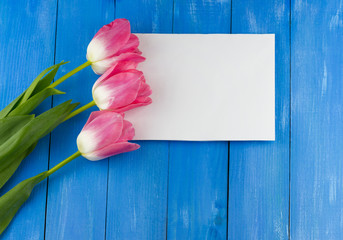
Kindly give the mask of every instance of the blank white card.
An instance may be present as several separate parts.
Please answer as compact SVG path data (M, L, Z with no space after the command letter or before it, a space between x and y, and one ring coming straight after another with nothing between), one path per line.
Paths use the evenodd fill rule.
M147 80L153 91L151 105L128 111L125 117L133 123L136 131L135 140L186 140L201 141L224 140L275 140L275 43L273 34L260 35L256 34L237 35L221 34L137 34L140 40L140 49L146 58L145 62L139 65L139 70L143 71Z

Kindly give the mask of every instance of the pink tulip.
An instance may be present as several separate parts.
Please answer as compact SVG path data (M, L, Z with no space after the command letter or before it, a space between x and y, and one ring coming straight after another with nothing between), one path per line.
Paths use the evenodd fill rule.
M122 62L116 66L111 68L96 81L93 87L92 93L95 104L102 110L109 110L119 112L123 112L140 106L149 105L152 101L150 97L152 92L149 86L146 82L142 72L134 69L127 70L128 68L133 67L132 62Z
M87 60L92 63L92 68L96 74L102 74L111 67L117 64L121 61L131 61L137 63L141 62L145 60L145 58L141 56L141 53L138 49L139 41L138 37L130 32L130 24L128 20L124 19L117 19L109 24L104 26L98 31L89 44L87 50Z
M134 137L135 132L131 123L123 119L123 114L107 111L95 111L97 112L92 112L87 122L80 133L77 139L77 146L83 157L87 158L89 160L94 161L106 158L118 154L135 150L141 147L137 144L127 142Z

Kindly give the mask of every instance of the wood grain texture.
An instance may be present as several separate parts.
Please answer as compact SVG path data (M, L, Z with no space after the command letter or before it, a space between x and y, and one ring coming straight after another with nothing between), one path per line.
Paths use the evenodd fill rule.
M343 1L268 0L264 1L248 0L232 0L232 10L230 0L146 0L88 1L74 0L22 1L2 0L0 4L0 105L1 109L23 91L40 71L54 63L54 54L57 4L58 10L56 53L56 61L69 60L73 62L62 67L59 76L85 61L86 47L96 31L103 25L113 20L114 16L129 18L134 32L174 33L229 33L231 24L233 33L276 33L276 142L231 142L229 147L227 142L177 142L141 141L141 150L98 162L89 162L81 157L65 167L50 178L48 184L48 203L46 208L46 182L40 184L0 239L45 239L74 239L271 239L340 239L343 234L342 208L343 204L343 128L342 99L343 53L342 43L343 35ZM23 163L15 175L1 192L5 192L21 180L47 169L50 155L50 168L76 150L76 138L91 111L87 111L62 125L54 131L51 137L52 148L49 156L49 137L42 139L33 153ZM64 96L57 96L52 100L54 105L71 98L84 104L91 100L91 87L97 77L89 68L73 77L57 88L69 92ZM46 100L37 112L51 107L51 100ZM229 196L227 200L227 178L229 178ZM290 227L288 222L290 197ZM44 228L45 210L46 214L46 229ZM230 157L228 174L228 153ZM290 72L293 80L290 85Z
M292 43L291 47L292 51L291 67L292 75L292 95L291 102L292 106L291 153L291 239L341 239L343 234L343 147L343 117L342 113L343 105L342 91L343 87L343 50L342 46L343 32L342 23L343 1L317 1L292 1L292 26L291 33Z
M26 89L37 75L46 68L54 64L55 25L56 19L56 0L38 1L17 1L5 0L0 2L0 94L0 109L4 108L9 103ZM46 198L46 182L42 182L33 192L30 199L21 209L8 228L1 237L1 239L24 239L26 235L31 239L44 239L44 233L45 210ZM14 175L0 192L1 195L10 189L20 181L33 176L47 169L48 165L49 145L49 135L41 140L34 151L24 160ZM51 99L48 99L35 110L37 114L51 107Z
M289 18L290 10L288 1L275 0L265 1L248 0L240 1L233 1L232 12L232 33L275 33L276 51L275 63L276 67L276 142L230 142L229 184L229 216L228 225L229 239L288 239L289 169L289 151L290 87L290 65Z
M166 235L167 191L168 167L168 142L162 141L140 141L141 149L131 153L115 156L110 159L109 166L108 198L106 239L164 239ZM162 1L130 1L118 0L116 3L116 18L127 18L131 22L132 32L141 33L150 33L171 32L172 28L172 1L168 0Z
M168 239L226 239L227 229L227 184L228 162L228 142L170 142L169 179L168 206ZM187 1L175 0L174 7L174 33L229 33L230 27L230 14L231 8L230 1L203 1L193 0Z
M168 239L226 239L227 219L227 175L228 153L228 146L227 142L172 142L170 148L169 184L168 201Z
M108 160L92 162L80 157L69 164L50 177L48 184L48 200L46 222L46 239L103 239L105 235L105 226ZM61 70L59 76L86 61L86 51L88 44L94 35L102 25L109 23L114 19L114 2L104 1L58 0L58 13L56 47L56 62L63 60L72 61ZM76 138L86 121L91 110L88 110L58 127L53 133L51 139L50 167L54 166L68 156L77 151ZM92 100L91 88L97 77L89 67L61 84L58 88L68 93L64 96L54 97L53 101L54 105L71 98L83 105ZM94 106L93 110L98 110Z

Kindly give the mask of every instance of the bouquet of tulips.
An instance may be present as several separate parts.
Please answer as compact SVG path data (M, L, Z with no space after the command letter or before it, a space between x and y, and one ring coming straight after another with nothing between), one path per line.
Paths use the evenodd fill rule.
M137 107L151 104L151 90L141 71L136 70L137 65L145 60L138 48L139 42L138 37L131 33L129 21L125 19L117 19L111 23L102 27L96 34L88 45L86 62L55 81L53 80L59 68L67 62L62 62L50 67L37 76L29 87L19 96L0 112L0 189L14 173L22 161L35 147L40 138L48 134L60 124L87 109L96 105L100 110L91 113L88 120L77 138L77 151L49 170L21 182L2 196L0 198L0 235L4 231L21 206L29 197L34 187L53 173L77 157L82 156L89 160L94 161L102 159L118 154L138 149L139 145L127 141L133 139L135 133L132 124L124 119L124 112ZM64 93L54 88L68 78L88 66L91 66L94 72L100 76L93 86L92 93L93 101L75 110L78 104L67 101L37 116L30 113L43 101L50 96Z

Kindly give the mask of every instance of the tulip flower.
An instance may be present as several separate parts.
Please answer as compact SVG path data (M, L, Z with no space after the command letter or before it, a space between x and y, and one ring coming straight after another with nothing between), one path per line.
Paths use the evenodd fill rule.
M116 68L112 68L99 78L95 83L92 91L95 104L102 110L109 110L119 112L123 112L132 109L136 107L148 105L152 102L150 96L152 92L149 86L146 82L142 72L134 69L118 72Z
M96 34L89 44L87 50L87 59L91 64L93 71L97 74L102 74L111 67L115 65L121 61L130 61L138 63L143 61L146 59L140 55L142 54L138 49L139 41L138 37L130 32L130 24L128 20L124 19L117 19L109 24L102 27Z
M123 61L108 70L100 77L98 79L93 86L93 100L68 115L65 120L67 120L84 111L94 106L98 106L99 110L106 110L118 112L124 112L137 107L148 105L152 103L150 96L152 92L144 77L142 72L131 68L135 68L137 64L130 61Z
M131 123L123 119L123 114L107 111L98 111L92 113L77 139L77 144L80 154L89 160L94 161L106 158L118 154L135 150L139 148L138 144L127 142L134 137L134 129Z

